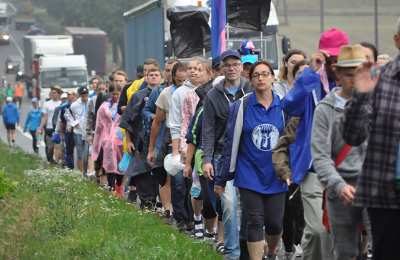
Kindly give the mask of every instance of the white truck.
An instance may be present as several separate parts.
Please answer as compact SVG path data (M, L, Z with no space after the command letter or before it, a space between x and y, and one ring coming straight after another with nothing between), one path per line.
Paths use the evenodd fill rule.
M50 88L54 85L59 85L62 89L66 91L71 88L76 89L83 86L87 86L88 82L87 65L86 59L84 55L75 55L53 56L49 55L47 56L43 56L39 58L39 71L38 84L40 91L40 99L44 100L49 97Z
M32 94L32 96L40 97L43 101L47 98L50 91L51 86L58 85L65 89L68 88L77 88L81 86L86 86L88 79L86 58L82 55L73 55L74 52L72 42L72 37L63 35L42 35L38 36L24 36L24 52L25 78L31 79L28 84L28 89Z

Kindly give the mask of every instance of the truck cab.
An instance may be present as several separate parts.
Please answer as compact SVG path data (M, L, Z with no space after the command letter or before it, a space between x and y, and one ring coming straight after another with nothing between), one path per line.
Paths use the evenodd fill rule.
M58 85L65 91L72 89L76 90L78 88L83 86L87 86L88 82L88 78L87 67L86 59L84 55L66 55L64 56L44 56L39 58L39 73L38 84L40 91L40 99L45 100L49 98L50 89L54 85Z

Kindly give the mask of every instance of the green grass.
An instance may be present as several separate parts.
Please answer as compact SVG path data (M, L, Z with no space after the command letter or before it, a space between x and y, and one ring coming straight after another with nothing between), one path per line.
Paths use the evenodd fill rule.
M19 151L10 152L4 145L0 143L0 166L5 172L7 177L18 183L15 189L0 201L0 259L216 259L220 258L208 244L195 241L180 233L171 227L163 223L161 219L151 214L141 212L124 201L116 199L108 193L103 191L93 183L81 178L76 172L68 171L55 168L46 168L38 158Z

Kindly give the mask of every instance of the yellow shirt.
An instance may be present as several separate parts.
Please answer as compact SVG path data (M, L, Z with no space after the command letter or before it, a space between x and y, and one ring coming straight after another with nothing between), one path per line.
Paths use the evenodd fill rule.
M144 81L144 78L141 78L143 79L135 80L127 89L127 104L129 103L132 97L140 88ZM122 129L123 137L123 152L127 152L127 147L126 138L125 129Z

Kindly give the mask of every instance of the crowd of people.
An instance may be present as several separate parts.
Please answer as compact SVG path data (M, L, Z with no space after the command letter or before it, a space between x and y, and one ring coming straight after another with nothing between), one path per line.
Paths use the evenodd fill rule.
M65 92L58 86L52 86L49 98L40 109L38 99L34 99L23 129L30 132L33 140L33 150L38 153L38 136L43 133L47 160L72 169L76 167L86 176L95 178L98 183L116 196L138 204L142 210L157 211L170 224L200 240L213 240L217 251L224 255L224 259L276 259L281 247L283 259L327 260L332 259L344 260L361 259L394 260L400 257L396 247L396 237L400 230L400 167L398 126L400 105L400 56L390 57L379 54L374 45L366 42L350 43L347 33L336 27L321 33L318 50L311 55L296 49L290 50L284 58L278 76L268 61L244 61L240 51L228 50L211 61L198 56L187 62L171 59L166 61L164 69L160 68L158 61L150 58L145 61L136 80L129 81L126 73L121 70L114 71L107 81L99 77L92 78L89 86ZM15 126L19 121L18 109L11 97L7 97L7 103L3 108L4 123L9 133L9 143L15 143ZM400 18L394 36L395 45L400 50Z

